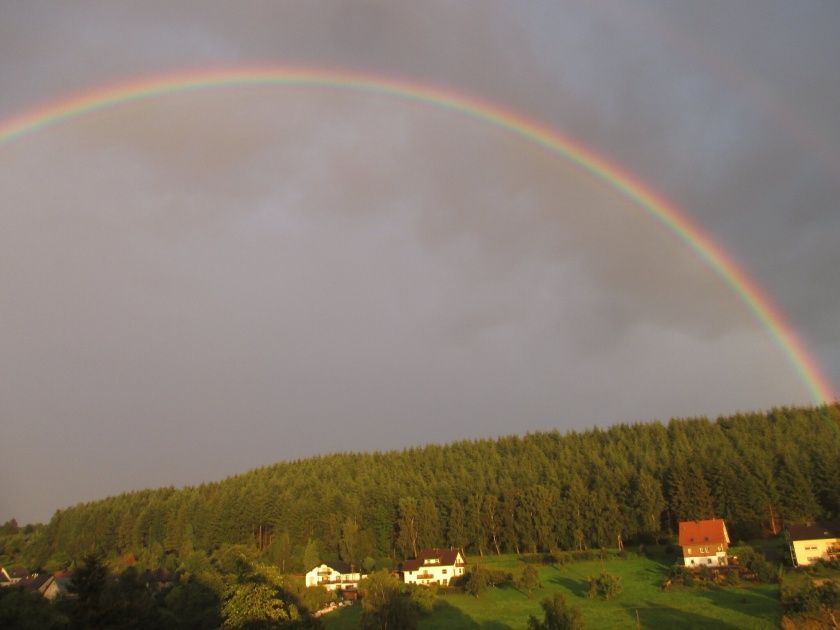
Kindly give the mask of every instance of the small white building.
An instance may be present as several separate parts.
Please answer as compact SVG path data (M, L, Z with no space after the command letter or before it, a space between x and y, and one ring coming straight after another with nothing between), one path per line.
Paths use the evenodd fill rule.
M465 569L465 557L462 551L457 549L426 549L419 552L417 558L403 563L402 574L404 582L411 584L431 584L448 585L452 579L464 575Z
M306 587L323 586L329 590L341 590L356 589L361 579L368 577L350 565L339 562L335 562L330 565L323 564L307 572L305 578Z
M834 523L818 523L811 525L793 525L789 527L786 533L794 566L809 566L821 560L829 561L840 558L840 522Z
M684 521L679 523L679 543L683 550L684 562L685 566L690 568L726 566L728 564L727 553L730 540L723 519L708 519L697 521Z

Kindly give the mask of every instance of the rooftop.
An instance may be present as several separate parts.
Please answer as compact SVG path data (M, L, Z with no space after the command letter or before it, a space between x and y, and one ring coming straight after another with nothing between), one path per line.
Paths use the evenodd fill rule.
M788 534L791 540L812 540L840 538L840 522L835 521L833 522L819 522L812 524L808 524L792 525L788 527Z
M681 521L679 524L679 545L686 546L700 544L713 544L730 543L729 539L723 519L706 519L708 520L690 521Z

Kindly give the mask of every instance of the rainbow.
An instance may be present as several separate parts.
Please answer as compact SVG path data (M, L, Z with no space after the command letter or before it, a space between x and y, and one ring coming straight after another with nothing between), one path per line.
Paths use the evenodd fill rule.
M299 67L256 67L190 71L147 78L109 85L34 108L8 120L0 121L0 145L66 120L125 103L174 93L221 87L256 85L278 85L302 87L323 87L386 95L410 100L457 112L512 132L568 160L612 186L641 207L683 241L732 288L768 331L791 362L817 405L836 400L832 387L792 327L759 288L731 257L697 226L668 202L644 184L582 145L539 122L485 101L430 85L363 73Z

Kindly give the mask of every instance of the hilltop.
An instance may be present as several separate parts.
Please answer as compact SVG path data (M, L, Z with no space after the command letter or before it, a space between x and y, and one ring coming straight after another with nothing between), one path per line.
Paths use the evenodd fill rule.
M29 566L62 567L92 551L106 558L130 557L144 566L177 568L180 559L193 551L211 552L226 544L244 544L287 570L300 570L313 558L389 567L412 555L414 547L455 546L476 554L613 547L632 541L657 541L671 535L679 520L713 516L724 517L734 539L746 539L779 531L783 523L840 515L840 433L837 407L789 408L710 419L678 419L562 434L555 431L386 452L336 454L278 463L219 481L182 489L164 488L127 493L57 511L48 524L33 528L14 545L4 544L3 556Z

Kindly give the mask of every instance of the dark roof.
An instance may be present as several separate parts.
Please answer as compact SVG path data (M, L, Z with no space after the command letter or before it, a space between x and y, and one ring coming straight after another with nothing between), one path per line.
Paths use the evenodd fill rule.
M20 581L17 585L27 590L33 591L37 591L53 578L52 574L46 573L42 573L38 574L35 574Z
M679 524L679 542L680 546L686 546L705 543L716 544L728 543L724 520L720 519L708 519L697 521L681 521Z
M356 568L349 564L339 561L334 561L336 562L323 563L314 569L320 569L322 565L327 567L342 574L359 573L361 569Z
M806 524L792 525L788 527L788 533L791 540L814 540L823 539L840 538L840 522L836 521L832 522L820 522L810 525Z
M31 574L26 569L17 567L19 568L6 568L6 571L11 578L20 578L20 579L28 577Z
M457 556L460 552L464 558L463 550L451 548L447 549L433 548L419 551L417 558L405 561L402 566L403 571L411 571L416 570L425 565L425 560L434 559L438 559L439 562L432 566L451 566L455 564Z

